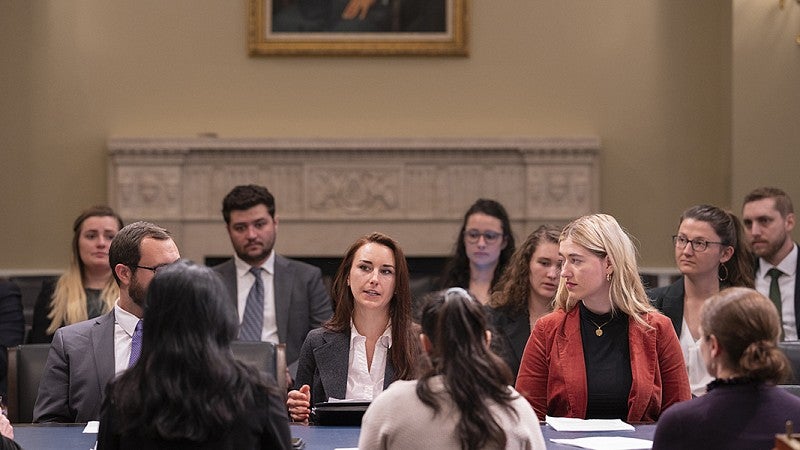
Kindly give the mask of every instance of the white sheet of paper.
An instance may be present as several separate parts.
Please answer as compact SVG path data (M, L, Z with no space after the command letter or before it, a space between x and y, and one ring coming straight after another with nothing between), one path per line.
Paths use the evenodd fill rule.
M546 416L546 423L557 431L581 431L585 432L596 431L635 431L634 427L626 423L619 419L583 419Z
M574 446L587 449L606 450L648 450L652 448L652 441L648 440L635 438L606 436L608 437L590 437L571 439L549 439L556 443Z
M83 433L90 433L97 434L99 430L99 421L89 421L85 427L83 431Z

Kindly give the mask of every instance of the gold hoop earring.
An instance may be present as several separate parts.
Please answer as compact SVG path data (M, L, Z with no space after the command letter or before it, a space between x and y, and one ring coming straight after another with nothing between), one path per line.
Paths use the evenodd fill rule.
M729 271L726 265L725 264L721 264L720 266L720 270L724 269L724 274L723 276L719 276L719 281L725 281L728 279L729 275Z

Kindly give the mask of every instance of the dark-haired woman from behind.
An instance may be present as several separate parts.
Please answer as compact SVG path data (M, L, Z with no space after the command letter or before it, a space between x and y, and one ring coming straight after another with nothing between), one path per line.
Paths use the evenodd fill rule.
M455 449L513 448L544 449L545 445L536 415L528 402L509 385L512 380L510 371L503 361L490 350L490 336L482 306L463 288L452 288L437 294L423 306L420 341L429 363L419 380L396 382L374 400L363 417L359 445L361 449L396 449L419 448Z
M653 449L773 449L776 434L784 432L787 419L800 424L800 398L776 386L789 375L789 362L777 345L781 329L781 321L771 300L754 290L747 288L728 288L706 300L702 308L700 328L701 336L700 351L707 369L714 379L709 385L707 395L674 405L659 418L654 437Z
M280 393L274 380L268 379L256 369L235 360L229 345L238 333L238 320L222 281L212 269L183 261L159 269L149 287L144 319L141 355L135 365L109 384L101 415L98 443L100 449L141 449L167 448L184 449L291 449L288 421Z

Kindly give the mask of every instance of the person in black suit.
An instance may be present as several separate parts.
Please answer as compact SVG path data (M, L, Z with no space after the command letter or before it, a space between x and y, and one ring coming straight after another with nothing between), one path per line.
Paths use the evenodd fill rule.
M226 297L224 284L210 268L185 261L179 261L160 270L150 284L147 296L141 355L133 366L108 385L102 410L98 438L99 448L111 449L182 448L205 449L291 449L291 436L282 396L274 380L255 368L235 360L229 344L239 332L236 312Z
M241 329L238 338L242 340L258 340L286 344L286 357L290 375L294 377L301 346L309 331L318 327L332 316L331 299L323 283L320 268L278 255L274 250L278 226L274 197L265 187L254 185L236 186L223 200L222 213L235 254L232 259L213 268L220 274L239 316L240 323L255 319L246 317L248 299L251 290L261 285L260 311L262 315L256 327L261 326L260 332L243 333ZM258 273L258 281L253 273Z
M772 278L770 274L773 269L780 271L777 279L780 299L778 310L782 318L783 340L795 340L799 338L798 326L800 326L800 283L797 283L797 270L800 263L800 251L791 236L795 223L795 216L791 199L783 190L772 187L760 187L750 192L744 199L742 216L746 234L753 252L758 258L755 263L755 288L764 295L771 298Z
M7 349L22 344L25 331L25 325L21 300L21 294L17 285L9 280L0 279L0 394L5 398L7 390L7 370L8 362Z

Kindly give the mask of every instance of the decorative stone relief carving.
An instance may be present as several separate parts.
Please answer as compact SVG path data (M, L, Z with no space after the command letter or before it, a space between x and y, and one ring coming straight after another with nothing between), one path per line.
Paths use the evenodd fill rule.
M384 230L403 243L407 255L448 255L465 209L479 197L498 199L509 211L518 239L543 222L564 223L575 217L599 210L599 140L595 138L511 139L459 139L311 140L187 138L183 139L117 138L109 140L109 201L127 222L141 219L167 223L185 240L180 244L183 255L199 260L210 254L230 254L230 245L222 227L221 200L234 185L255 183L267 186L275 194L280 225L279 250L289 255L340 255L354 237L369 231Z

